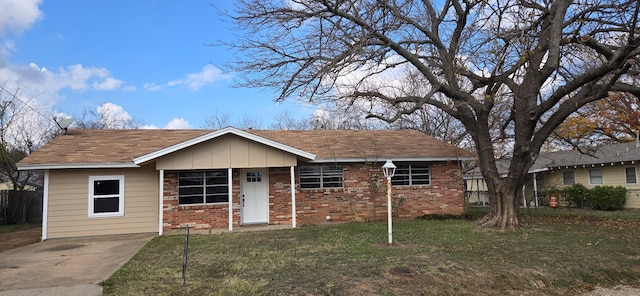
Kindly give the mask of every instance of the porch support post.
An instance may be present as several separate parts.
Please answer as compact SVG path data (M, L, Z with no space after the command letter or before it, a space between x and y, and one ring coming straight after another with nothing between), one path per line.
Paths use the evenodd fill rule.
M164 197L163 199L164 193L164 170L159 170L159 199L158 226L158 233L160 236L163 235L163 203Z
M295 180L295 167L291 165L290 170L290 175L291 193L291 197L292 203L291 201L292 209L292 227L295 228L297 227L296 211L296 207Z
M535 171L533 174L533 182L534 190L535 202L535 206L537 207L539 206L538 199L538 194L537 181L537 177Z
M232 183L233 176L233 170L232 168L228 168L228 192L229 196L228 201L228 230L230 233L233 229L233 181Z
M43 241L47 240L48 224L48 204L49 182L49 170L45 170L44 173L43 199L42 218L42 230L41 237L42 241Z
M485 206L485 198L483 197L481 197L481 190L480 183L480 179L476 179L477 195L478 201L478 205L482 200L482 205ZM486 188L486 185L485 186Z

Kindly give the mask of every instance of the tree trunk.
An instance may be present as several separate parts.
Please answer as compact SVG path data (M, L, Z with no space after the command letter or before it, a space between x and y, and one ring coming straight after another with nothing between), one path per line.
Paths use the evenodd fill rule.
M505 229L516 230L520 224L519 215L518 190L516 185L508 184L506 179L504 179L497 182L495 186L495 196L489 200L491 200L491 207L489 213L478 221L477 222L480 226L487 227L498 227L503 230Z

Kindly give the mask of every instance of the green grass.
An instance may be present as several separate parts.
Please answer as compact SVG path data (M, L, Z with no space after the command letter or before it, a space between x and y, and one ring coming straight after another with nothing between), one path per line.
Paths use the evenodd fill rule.
M520 212L526 219L528 216L537 217L590 217L604 219L606 219L640 221L640 210L635 209L618 211L600 211L585 209L561 207L556 208L542 207L536 208L520 208ZM488 213L489 208L485 206L472 206L467 209L467 211L462 218L474 220L478 219Z
M394 240L398 242L392 246L386 245L386 223L353 223L325 226L311 226L287 230L190 236L189 257L186 286L182 286L181 272L184 235L156 237L109 279L103 282L104 295L467 295L516 295L531 294L556 295L575 294L595 286L640 285L640 223L637 218L629 220L604 219L576 215L550 216L539 212L527 217L527 226L516 232L504 232L476 227L471 220L419 220L394 223ZM417 273L411 276L391 274L394 267L409 268Z
M559 208L555 209L543 207L540 208L522 209L520 213L526 214L530 213L531 215L538 216L556 216L560 217L565 216L570 216L575 217L575 216L599 218L604 219L627 220L640 221L640 211L636 210L608 211L598 211L585 209L569 208Z

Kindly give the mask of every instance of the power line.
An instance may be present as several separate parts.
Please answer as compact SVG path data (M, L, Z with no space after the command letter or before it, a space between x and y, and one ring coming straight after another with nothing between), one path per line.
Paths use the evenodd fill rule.
M21 99L13 93L8 91L4 86L0 86L0 90L9 95L20 102L25 106L44 118L48 119L46 120L51 120L58 125L57 121L53 118L48 117L50 116L45 115L38 110L32 107L27 103Z

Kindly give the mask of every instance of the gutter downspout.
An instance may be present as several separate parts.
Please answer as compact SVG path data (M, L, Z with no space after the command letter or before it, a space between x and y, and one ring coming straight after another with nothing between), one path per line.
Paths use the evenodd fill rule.
M42 220L42 227L41 240L43 241L47 240L48 228L48 215L49 183L49 170L45 170L44 173L43 199Z

